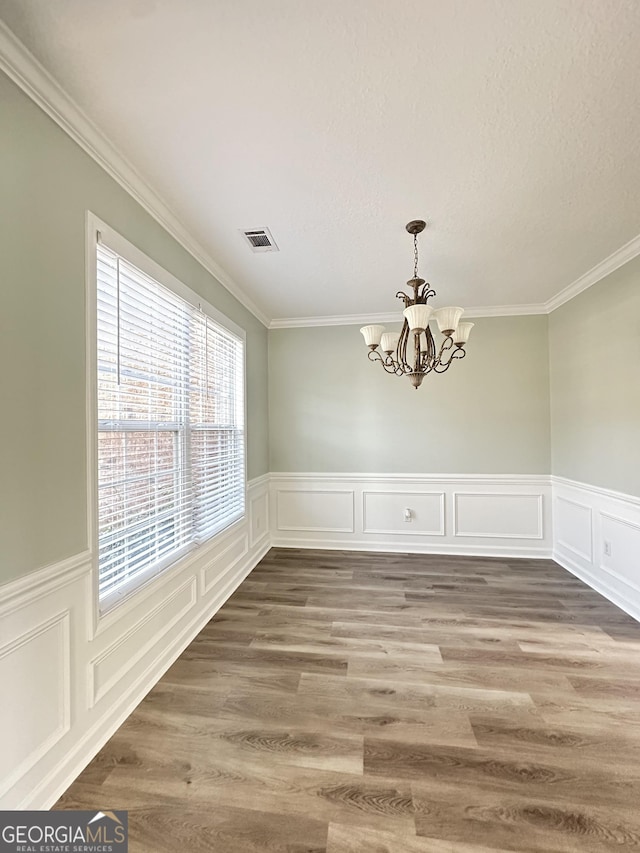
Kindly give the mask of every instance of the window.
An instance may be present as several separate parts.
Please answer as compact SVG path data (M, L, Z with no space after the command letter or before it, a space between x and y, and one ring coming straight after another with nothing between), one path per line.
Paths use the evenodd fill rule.
M244 413L244 341L199 307L194 293L190 302L154 279L104 242L97 242L97 362L97 450L99 598L103 606L118 598L244 515L245 494Z

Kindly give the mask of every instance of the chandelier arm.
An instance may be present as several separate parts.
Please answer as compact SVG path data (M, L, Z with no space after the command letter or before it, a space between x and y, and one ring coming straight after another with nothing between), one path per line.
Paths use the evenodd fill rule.
M369 360L373 362L379 362L388 374L402 375L402 371L399 367L398 363L390 356L382 355L378 350L369 350L368 355Z
M435 343L431 329L427 326L425 333L427 343L427 347L423 361L423 367L429 369L424 371L426 372L431 369L436 359Z
M450 335L443 340L438 353L437 360L440 363L444 354L448 351L452 349L453 345L453 339Z
M404 300L405 307L407 307L413 303L412 297L408 296L405 292L399 290L396 294L396 298Z
M396 375L402 375L403 371L402 366L392 355L389 355L382 364L386 372L395 374Z
M407 372L408 363L407 362L407 346L409 334L409 327L405 318L401 331L397 348L397 362L403 373Z
M451 362L453 355L453 341L451 337L447 337L443 342L441 346L437 357L434 364L435 371L439 373L445 372L448 368ZM448 358L446 357L448 353Z
M419 337L420 355L418 366L418 372L424 375L430 371L432 366L434 350L433 339L428 326ZM422 344L423 334L427 345L423 348Z
M436 372L441 373L445 372L451 364L454 359L460 360L466 356L466 350L462 347L456 346L455 350L452 350L447 360L439 359L438 363L436 367ZM450 346L447 350L451 349Z
M429 284L425 283L421 290L420 296L420 300L426 303L430 297L437 295L436 294L435 290L431 289Z
M382 364L385 372L399 376L403 375L403 371L401 365L398 364L398 362L392 359L390 359Z
M454 359L461 359L466 356L466 352L463 348L459 348L451 354L448 360L444 362L439 363L434 367L435 373L444 373L449 368L452 363Z
M375 350L370 350L368 353L368 357L370 361L375 362L379 362L384 368L385 364L385 360L386 356L383 356L379 351Z

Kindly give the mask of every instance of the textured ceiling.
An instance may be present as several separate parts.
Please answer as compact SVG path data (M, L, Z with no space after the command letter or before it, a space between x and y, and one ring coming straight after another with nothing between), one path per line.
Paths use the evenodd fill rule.
M640 110L640 4L635 0L330 0L318 3L301 0L107 0L0 0L0 16L167 203L186 227L265 313L275 318L388 312L398 308L393 294L412 273L412 250L403 224L420 216L431 223L421 238L421 272L438 291L438 303L488 307L544 302L640 232ZM252 254L237 229L267 225L282 251L272 254Z

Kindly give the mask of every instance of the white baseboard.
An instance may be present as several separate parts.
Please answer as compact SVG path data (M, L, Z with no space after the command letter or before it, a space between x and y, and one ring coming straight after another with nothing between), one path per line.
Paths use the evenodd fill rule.
M268 477L249 482L246 517L129 599L96 626L93 621L91 555L86 552L0 587L2 638L0 642L0 682L3 688L3 700L0 704L0 809L49 809L271 547L268 525ZM95 685L96 672L103 672L101 684Z
M640 622L640 498L558 477L552 477L554 530L553 559L634 618Z
M277 473L270 476L271 540L274 547L359 550L404 553L421 553L549 558L552 550L551 486L549 476L416 475ZM404 521L405 509L410 511L410 521Z
M621 594L620 587L616 588L607 583L606 575L602 576L597 573L589 571L565 555L554 552L553 559L564 568L640 623L640 597L636 590L630 590L627 595Z
M306 538L302 540L281 539L275 538L272 542L272 547L277 548L321 550L336 550L406 554L425 554L461 556L473 556L511 558L550 559L552 552L548 549L534 548L528 549L522 546L512 546L480 545L469 546L444 544L434 545L419 543L378 542L373 546L369 541L355 540L348 541Z

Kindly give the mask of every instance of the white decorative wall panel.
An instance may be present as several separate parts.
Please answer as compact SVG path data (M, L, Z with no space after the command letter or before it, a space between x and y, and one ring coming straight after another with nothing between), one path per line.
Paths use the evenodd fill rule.
M549 556L551 549L551 491L548 477L404 475L350 474L305 474L277 473L271 475L271 496L276 510L272 515L272 544L276 546L429 553L486 554L500 556ZM411 522L404 521L405 509L411 510Z
M363 532L371 534L392 534L445 536L445 492L424 493L403 491L363 491ZM405 520L405 509L410 511L410 521Z
M591 563L593 559L592 532L592 508L588 505L570 499L566 497L558 496L555 500L555 521L558 531L558 542L567 550L584 560Z
M71 704L70 677L69 615L67 611L51 618L4 645L0 650L0 683L2 690L0 704L0 750L2 773L0 777L0 797L53 747L70 728Z
M91 553L87 552L0 587L2 635L0 642L0 781L0 809L32 809L49 808L95 754L270 547L267 524L268 478L264 477L248 484L247 517L178 563L100 619L95 630ZM249 545L251 530L258 531L263 523L266 531ZM251 515L260 512L261 524Z
M454 532L456 536L508 539L542 539L544 535L543 528L542 496L533 494L494 493L486 492L465 493L457 492L454 496Z
M601 511L600 515L603 546L602 553L602 568L624 583L640 595L640 522L631 522ZM605 552L604 542L608 543L610 554Z
M276 510L278 530L287 531L313 532L351 533L354 529L354 491L349 489L280 489L276 490Z
M201 571L202 587L202 594L205 595L209 592L225 573L232 571L235 566L248 552L248 538L245 534L238 537L234 537L230 543L225 545L223 549L208 561Z
M269 498L268 491L266 488L263 492L250 499L250 518L251 522L250 531L250 543L251 547L269 534Z
M554 559L629 614L640 621L640 498L615 492L562 478L553 477L554 503Z
M122 679L124 675L150 651L163 633L169 633L172 629L196 603L196 578L191 577L177 589L165 593L163 600L146 614L133 629L121 636L96 659L91 661L89 677L92 687L91 704L95 704Z

